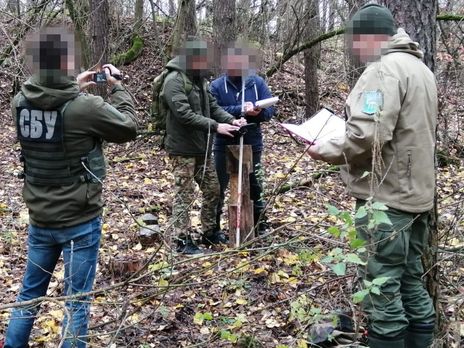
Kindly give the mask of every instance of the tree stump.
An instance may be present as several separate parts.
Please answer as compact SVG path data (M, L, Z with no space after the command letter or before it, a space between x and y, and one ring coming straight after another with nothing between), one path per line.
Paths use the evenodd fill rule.
M253 217L253 203L250 199L250 173L253 169L252 160L252 150L251 145L243 145L242 179L240 225L240 235L238 245L255 237L253 231L254 224ZM229 245L234 248L237 244L236 232L237 230L238 194L239 164L240 145L229 145L226 152L227 168L230 178L230 196L228 212L229 212Z
M144 263L144 260L135 256L128 255L116 257L111 260L110 267L111 272L113 277L117 278L121 277L126 278L132 275L141 269Z

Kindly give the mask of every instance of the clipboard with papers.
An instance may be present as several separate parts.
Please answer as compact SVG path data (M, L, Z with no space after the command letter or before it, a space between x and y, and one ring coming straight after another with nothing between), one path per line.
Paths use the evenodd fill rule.
M293 135L297 136L309 144L316 143L317 141L343 137L346 129L345 122L342 118L336 116L333 112L326 108L322 108L319 112L303 123L298 125L287 123L281 123L281 126Z

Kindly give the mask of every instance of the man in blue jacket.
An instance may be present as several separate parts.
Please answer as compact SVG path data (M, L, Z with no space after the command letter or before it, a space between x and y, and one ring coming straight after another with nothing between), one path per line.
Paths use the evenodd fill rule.
M218 104L237 119L244 116L249 124L256 123L256 128L251 128L244 136L244 144L252 145L254 171L250 174L250 196L254 203L254 223L261 221L257 226L259 233L264 231L263 217L264 202L262 196L262 184L259 173L261 169L261 157L264 145L260 123L269 121L275 113L273 106L263 109L255 107L256 101L272 97L270 91L263 78L251 72L250 63L254 63L257 57L251 53L248 48L235 45L226 51L226 55L222 56L222 63L225 68L226 73L211 83L211 92L217 100ZM229 177L226 167L226 145L239 145L239 137L231 138L216 133L213 149L216 169L220 184L221 198L217 212L217 227L220 228L220 219L224 202L225 192L229 181Z

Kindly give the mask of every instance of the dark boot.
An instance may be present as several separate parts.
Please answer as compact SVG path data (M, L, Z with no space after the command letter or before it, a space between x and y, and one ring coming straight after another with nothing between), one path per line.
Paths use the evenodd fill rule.
M221 201L219 204L218 202L216 217L216 230L221 230L221 218L223 205Z
M186 236L188 237L178 239L176 251L185 255L192 255L201 254L202 252L198 247L193 241L190 236Z
M269 227L270 226L268 222L264 220L260 220L262 221L259 221L257 227L257 231L258 235L263 235L268 231Z
M434 327L434 323L410 323L405 336L405 348L428 348L432 346L433 340Z
M368 339L368 343L370 348L405 348L404 338L404 334L395 337L377 336L378 335L369 334Z
M207 246L222 244L226 244L228 243L228 239L226 235L220 230L213 230L215 231L205 232L202 237L202 243Z
M255 206L253 214L254 216L255 230L255 234L256 236L265 234L267 229L269 228L269 224L268 224L264 213L262 209L260 208L256 208Z

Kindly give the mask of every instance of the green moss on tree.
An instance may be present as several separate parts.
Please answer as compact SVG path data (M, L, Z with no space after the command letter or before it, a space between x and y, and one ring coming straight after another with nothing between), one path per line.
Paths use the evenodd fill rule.
M437 20L444 21L463 21L464 19L464 15L455 14L449 13L444 13L437 16Z
M130 63L136 59L141 53L143 49L144 44L143 40L140 36L136 35L135 35L132 40L132 44L131 48L127 51L123 53L116 55L112 60L112 64L117 66L120 65L125 65Z

